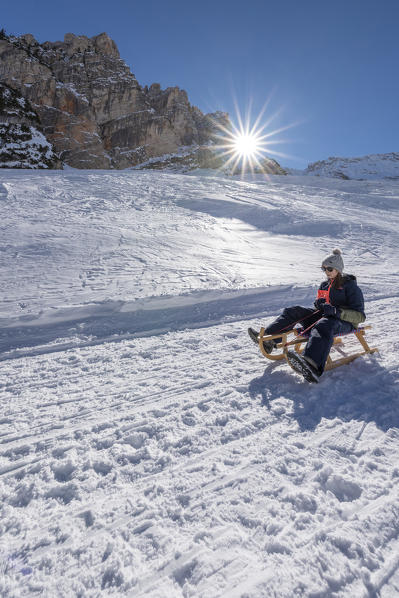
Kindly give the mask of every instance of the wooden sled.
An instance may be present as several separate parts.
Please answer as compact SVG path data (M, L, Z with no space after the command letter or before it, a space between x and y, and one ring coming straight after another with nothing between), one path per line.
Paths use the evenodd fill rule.
M334 337L333 345L343 357L333 360L329 354L325 367L325 371L330 370L349 363L361 356L378 352L378 347L370 348L365 338L366 330L371 329L371 324L363 327L358 328L347 334ZM265 357L271 360L279 360L286 359L287 352L290 347L294 347L295 351L299 353L304 349L300 346L308 341L308 337L304 337L295 329L273 335L265 335L265 329L261 328L259 335L259 346L262 353ZM364 350L347 355L342 348L343 342L343 336L349 336L353 334L356 338ZM282 340L277 345L275 351L280 350L280 352L267 353L264 349L263 345L263 341L273 340L279 338Z

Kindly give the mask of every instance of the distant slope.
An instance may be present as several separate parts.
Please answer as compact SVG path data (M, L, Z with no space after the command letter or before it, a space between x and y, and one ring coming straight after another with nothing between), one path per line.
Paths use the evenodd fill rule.
M307 176L253 177L248 180L235 180L230 177L174 174L149 171L110 172L104 171L14 171L3 169L0 174L0 199L2 207L0 269L5 292L0 302L0 327L8 328L15 319L26 324L76 320L88 317L106 316L120 309L135 313L135 304L156 297L190 295L192 304L198 304L198 293L205 292L207 301L214 301L209 292L248 290L285 285L311 289L320 282L321 258L337 244L343 249L346 269L358 275L361 284L367 284L367 297L397 293L396 273L398 238L398 184L394 182L358 182ZM164 320L151 323L151 329L164 327ZM132 330L132 320L126 329Z
M399 153L391 152L393 153L367 155L362 157L343 158L337 157L331 157L326 160L318 161L310 164L305 171L305 174L327 177L335 177L345 179L369 180L376 179L399 179Z

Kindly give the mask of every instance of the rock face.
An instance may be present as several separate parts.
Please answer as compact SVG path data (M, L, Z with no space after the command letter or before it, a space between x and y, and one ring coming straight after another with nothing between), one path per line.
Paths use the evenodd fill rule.
M181 155L182 149L192 155L191 165L218 168L222 161L209 150L215 140L215 135L220 125L227 129L231 126L228 115L222 112L204 115L200 110L189 103L186 92L174 86L163 90L157 82L148 87L142 87L120 56L116 45L106 33L89 38L68 33L62 42L47 42L39 44L31 34L15 37L6 36L3 30L0 35L0 80L29 101L40 121L43 132L63 162L75 168L125 168L144 163L156 165L154 159L162 156Z
M304 172L308 175L361 180L384 179L399 179L399 153L392 152L384 154L375 154L358 157L347 158L333 157L310 164Z
M0 83L0 168L61 168L61 164L52 147L40 130L40 122L37 113L33 110L28 101L12 89Z
M40 44L29 34L16 38L4 36L0 41L0 80L18 92L29 101L38 115L44 133L64 162L76 168L124 168L144 162L154 157L176 152L182 146L202 145L211 142L213 122L220 120L227 127L229 122L227 114L204 115L199 109L190 105L185 91L175 87L162 90L159 84L154 84L149 87L141 87L120 56L115 44L105 33L90 38L66 34L63 42L47 42Z

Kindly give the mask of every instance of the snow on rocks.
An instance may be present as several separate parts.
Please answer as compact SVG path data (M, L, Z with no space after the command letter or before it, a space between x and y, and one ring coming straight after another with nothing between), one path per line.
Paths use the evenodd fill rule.
M333 157L310 164L304 172L313 176L334 177L349 179L367 180L390 179L394 180L399 178L399 153L392 152L384 154L375 154L358 157L347 158Z
M397 189L393 183L373 184L292 178L251 181L145 173L0 173L7 223L15 229L12 236L4 225L8 259L1 262L9 293L2 305L0 404L0 592L5 595L177 597L352 596L395 596L399 581L399 469L397 463L399 436L398 363L396 349L397 282L392 264L397 260ZM320 258L337 243L332 237L315 237L311 223L333 215L347 233L340 241L345 260L365 291L370 335L381 351L326 374L315 388L296 378L286 363L268 363L245 334L248 326L258 327L290 301L311 303ZM253 219L252 210L260 214L262 207L298 224L293 235L274 231L278 217ZM14 304L17 300L27 304L25 320ZM117 247L122 234L124 239L124 261ZM18 294L14 274L18 275L22 293ZM211 186L216 208L207 198ZM360 223L369 231L362 240Z

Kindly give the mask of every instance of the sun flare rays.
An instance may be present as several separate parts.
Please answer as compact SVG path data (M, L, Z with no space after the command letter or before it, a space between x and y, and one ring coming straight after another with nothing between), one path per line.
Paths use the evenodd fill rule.
M276 137L284 131L296 125L297 123L285 126L279 126L272 131L270 126L273 120L277 118L281 109L270 116L262 122L269 100L264 105L255 119L251 122L251 111L249 107L245 119L241 114L236 102L235 104L236 114L236 124L231 122L231 127L217 124L218 134L216 135L217 145L221 157L226 160L223 165L223 170L228 170L233 174L241 173L242 175L249 172L253 173L262 173L266 175L272 173L276 164L271 156L292 157L287 154L275 151L272 147L285 141Z

